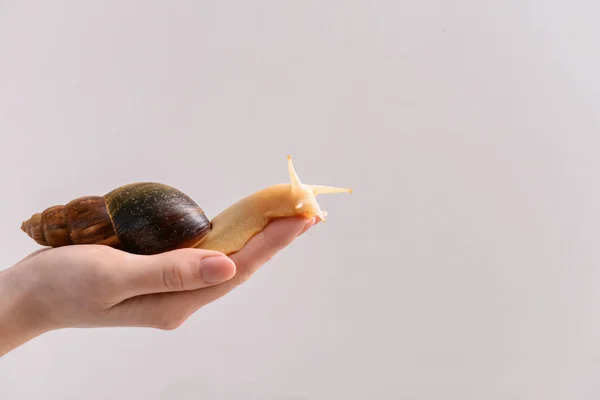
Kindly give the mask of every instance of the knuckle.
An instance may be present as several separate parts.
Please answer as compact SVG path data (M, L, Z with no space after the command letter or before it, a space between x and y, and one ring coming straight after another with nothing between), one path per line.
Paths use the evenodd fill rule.
M171 264L162 270L162 276L163 282L165 286L168 290L175 291L180 291L185 290L185 282L183 270L184 270L184 266L179 262Z

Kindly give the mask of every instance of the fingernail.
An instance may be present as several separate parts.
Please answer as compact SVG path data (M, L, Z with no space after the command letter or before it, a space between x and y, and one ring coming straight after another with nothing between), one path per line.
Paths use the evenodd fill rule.
M307 232L316 222L316 218L314 217L312 217L306 224L302 231L297 235L300 236Z
M200 274L204 282L209 283L216 283L225 281L229 279L233 276L232 272L234 272L231 259L225 256L212 256L202 260L200 268L201 268Z

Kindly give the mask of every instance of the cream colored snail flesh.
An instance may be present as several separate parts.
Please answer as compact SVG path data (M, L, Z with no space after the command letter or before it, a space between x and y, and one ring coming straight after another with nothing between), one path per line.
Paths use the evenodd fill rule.
M325 221L325 217L316 199L319 194L334 193L351 193L352 189L302 183L295 171L292 159L288 155L288 168L290 183L271 186L254 193L227 208L213 219L208 219L201 208L189 197L177 189L160 183L144 182L125 185L115 189L103 196L88 196L75 199L66 204L51 207L23 222L21 229L40 245L54 247L82 244L102 244L131 253L150 255L180 248L192 247L213 250L228 254L238 251L256 234L263 230L272 219L295 216L316 217Z

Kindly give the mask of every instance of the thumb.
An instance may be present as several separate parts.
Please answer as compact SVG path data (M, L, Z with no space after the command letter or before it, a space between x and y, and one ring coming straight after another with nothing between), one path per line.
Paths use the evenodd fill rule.
M194 290L218 284L228 280L236 274L236 264L228 257L219 252L199 249L180 249L156 255L146 256L135 256L131 258L122 277L127 297L131 297L145 294Z

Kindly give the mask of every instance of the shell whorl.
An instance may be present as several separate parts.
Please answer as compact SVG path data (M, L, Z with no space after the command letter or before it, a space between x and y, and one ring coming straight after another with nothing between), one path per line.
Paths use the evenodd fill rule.
M102 244L117 248L122 247L116 234L104 198L100 196L87 196L75 199L64 205L53 206L40 213L35 214L28 220L23 223L21 229L34 239L37 243L45 246L58 247L75 244Z
M101 244L136 254L155 254L183 247L192 247L204 240L213 227L203 211L191 198L180 191L167 185L149 182L131 184L119 187L103 196L90 196L78 198L64 205L54 206L34 215L22 224L21 229L40 245L55 247L76 244Z

